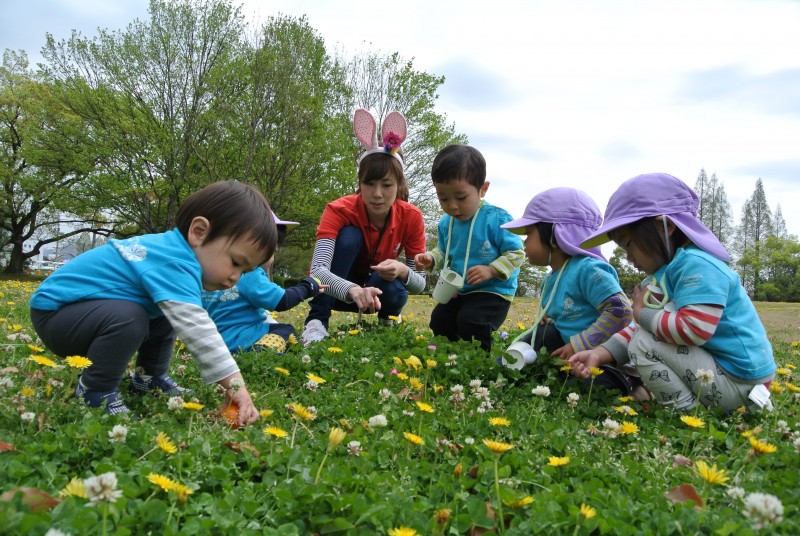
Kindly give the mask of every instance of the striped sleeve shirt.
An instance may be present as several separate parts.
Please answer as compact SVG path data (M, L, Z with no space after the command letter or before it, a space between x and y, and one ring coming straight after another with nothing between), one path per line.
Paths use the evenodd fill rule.
M178 336L195 358L203 381L208 384L218 382L234 373L239 371L239 368L206 310L201 307L188 303L173 301L162 301L157 304L175 330Z
M325 294L330 295L343 302L352 303L347 294L349 290L357 285L332 273L330 269L335 247L336 240L327 238L320 238L316 242L311 264L311 275L317 278L325 285L330 285ZM406 258L405 263L409 270L409 279L403 283L410 294L417 294L423 291L425 286L425 279L424 272L414 270L414 258Z

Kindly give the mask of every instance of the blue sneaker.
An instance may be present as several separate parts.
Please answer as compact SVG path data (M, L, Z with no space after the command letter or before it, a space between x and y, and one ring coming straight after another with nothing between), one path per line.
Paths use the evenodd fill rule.
M79 382L75 391L75 398L82 399L85 404L90 407L104 407L104 411L109 414L113 415L130 413L130 409L125 404L123 399L121 398L119 390L108 391L104 392L98 391L87 391L85 387Z
M129 390L133 393L138 394L147 394L156 388L165 394L172 396L192 395L194 392L191 390L180 386L170 377L166 374L151 377L145 380L138 374L134 374L131 379Z

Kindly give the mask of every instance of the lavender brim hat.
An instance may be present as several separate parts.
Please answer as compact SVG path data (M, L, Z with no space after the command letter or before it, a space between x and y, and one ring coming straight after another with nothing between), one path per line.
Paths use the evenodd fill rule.
M727 251L714 234L696 217L699 201L697 194L681 180L671 175L663 173L651 173L637 176L627 180L612 194L606 209L603 225L582 243L582 247L593 247L611 241L608 232L641 219L666 215L687 237L696 246L724 262L731 260Z
M294 227L299 225L299 222L291 221L287 221L281 220L273 211L272 214L276 225L282 225L286 226L287 230L287 231L292 229Z
M553 229L557 244L561 250L570 255L585 255L606 261L599 248L582 249L580 245L593 231L597 230L602 221L600 210L596 203L584 192L569 187L558 187L547 190L536 195L528 204L522 217L500 226L516 234L525 234L525 228L536 223L543 222L554 223Z

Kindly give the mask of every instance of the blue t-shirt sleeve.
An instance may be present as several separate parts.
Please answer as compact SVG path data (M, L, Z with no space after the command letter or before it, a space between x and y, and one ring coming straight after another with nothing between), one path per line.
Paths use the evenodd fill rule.
M238 284L241 297L255 308L274 311L278 304L285 294L285 290L281 287L269 279L265 271L260 267L242 277Z
M587 301L596 309L612 295L622 292L616 272L612 266L602 261L589 257L585 257L586 261L582 264L580 272L577 279L579 283L582 295L586 297Z
M176 261L169 263L161 264L150 269L144 270L140 275L140 281L142 286L151 297L154 303L165 301L173 301L187 303L202 307L201 297L202 285L193 270L183 262Z
M730 278L711 262L701 256L684 251L680 262L674 262L667 267L667 274L668 290L675 305L679 308L694 304L704 304L726 306L730 292L731 283Z

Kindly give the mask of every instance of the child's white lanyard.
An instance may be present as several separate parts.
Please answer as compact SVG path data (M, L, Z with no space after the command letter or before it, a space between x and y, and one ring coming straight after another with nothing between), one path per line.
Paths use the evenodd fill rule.
M468 239L466 250L464 266L464 271L461 278L466 282L466 273L468 266L469 254L471 246L471 242L474 225L477 218L478 214L484 203L484 201L482 201L475 213L470 224ZM443 269L448 267L449 248L451 243L453 225L455 218L451 217L450 224L449 222L448 239L444 258Z
M549 308L555 296L561 277L565 271L570 259L567 259L560 269L551 292L545 305L542 308L540 299L540 305L537 317L532 327L522 333L512 341L512 344L519 341L530 333L532 336L531 341L531 345L533 345L535 341L534 340L539 324ZM552 273L552 272L546 276L542 283L543 291Z

